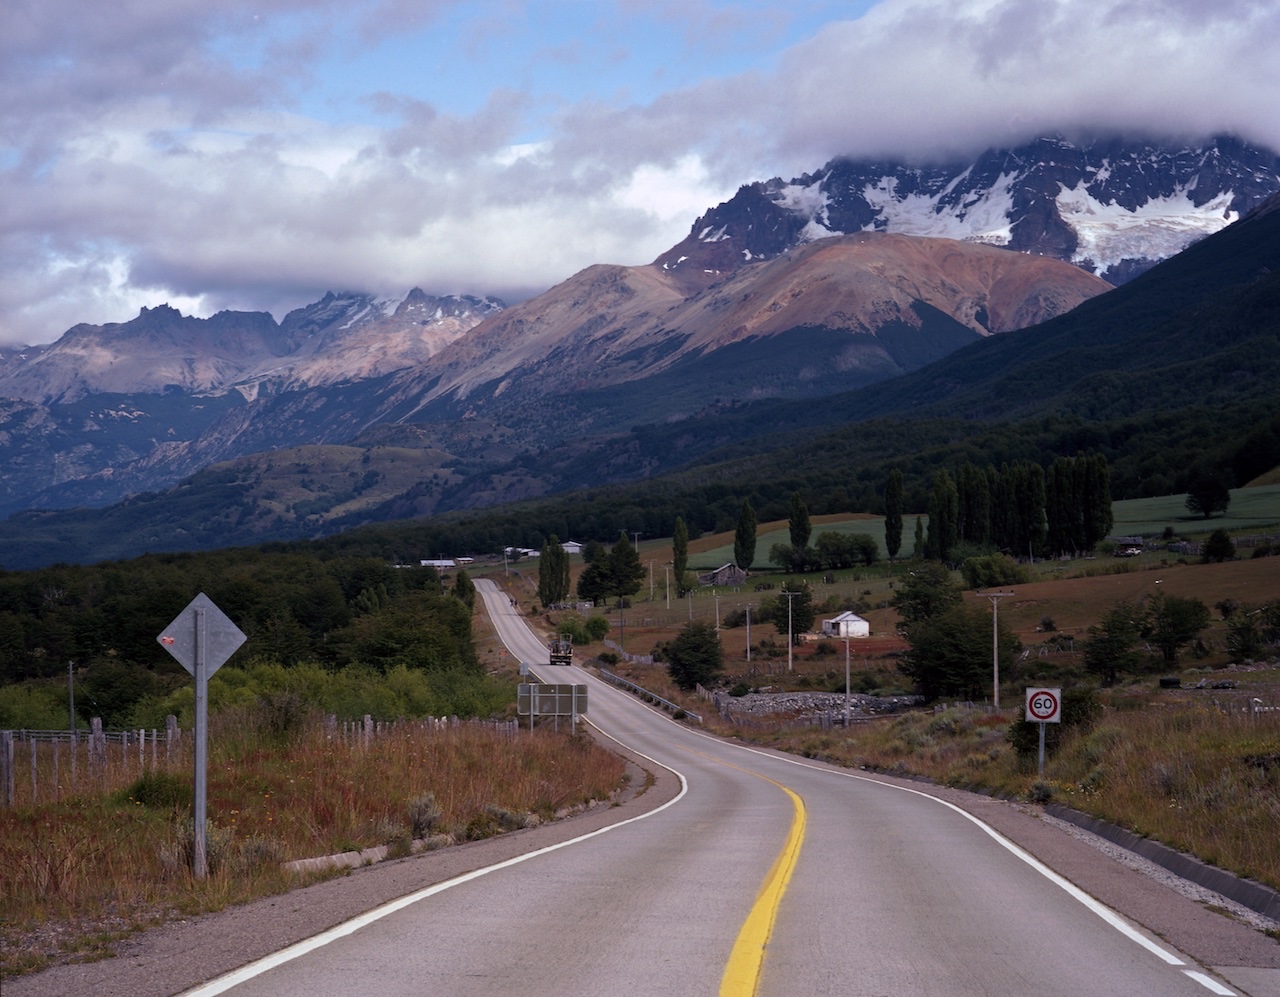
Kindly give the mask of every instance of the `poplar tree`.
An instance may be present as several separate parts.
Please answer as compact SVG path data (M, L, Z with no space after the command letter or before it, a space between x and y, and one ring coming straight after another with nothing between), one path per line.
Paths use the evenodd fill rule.
M811 533L811 524L807 507L802 500L798 491L791 495L789 514L789 530L791 545L795 551L802 552L808 545Z
M682 517L677 517L675 521L673 540L673 570L675 578L677 593L683 596L684 588L684 577L688 567L688 533L686 525Z
M736 566L745 571L749 570L754 560L757 543L757 519L749 500L745 500L742 506L735 533L734 548L734 559Z
M886 552L891 563L901 549L903 525L903 477L901 471L895 468L890 472L885 490L885 534Z
M954 480L945 469L935 474L933 491L930 499L928 530L925 545L925 557L944 562L959 540L959 498Z
M541 549L539 561L538 597L543 606L551 606L564 602L570 591L568 554L559 542L557 536L553 534Z

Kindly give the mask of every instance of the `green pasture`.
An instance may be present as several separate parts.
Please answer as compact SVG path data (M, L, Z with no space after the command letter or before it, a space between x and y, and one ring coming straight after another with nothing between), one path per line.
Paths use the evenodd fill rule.
M1280 524L1280 484L1230 490L1231 502L1225 514L1216 515L1207 520L1190 512L1186 507L1186 494L1122 501L1113 503L1114 519L1113 535L1121 536L1139 535L1158 536L1169 526L1178 536L1193 537L1206 536L1215 529L1222 528L1234 534L1273 533Z

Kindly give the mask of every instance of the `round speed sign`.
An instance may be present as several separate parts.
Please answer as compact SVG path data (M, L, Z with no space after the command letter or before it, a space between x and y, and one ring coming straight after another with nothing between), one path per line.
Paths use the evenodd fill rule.
M1057 688L1039 688L1026 690L1026 718L1027 722L1044 723L1056 723L1061 722L1061 690Z

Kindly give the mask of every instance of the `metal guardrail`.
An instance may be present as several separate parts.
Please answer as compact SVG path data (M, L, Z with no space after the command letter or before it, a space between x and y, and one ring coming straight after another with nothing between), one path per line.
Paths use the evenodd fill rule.
M699 723L703 723L703 717L699 714L689 710L685 707L667 700L644 688L603 669L599 669L599 674L605 679L662 706L673 713L682 712Z

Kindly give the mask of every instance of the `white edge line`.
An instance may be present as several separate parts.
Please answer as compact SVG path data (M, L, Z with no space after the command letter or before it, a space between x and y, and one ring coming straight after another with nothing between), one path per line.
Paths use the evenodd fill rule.
M213 997L270 970L307 954L405 908L449 889L548 853L576 844L658 814L680 801L688 790L687 780L682 773L634 749L626 748L631 752L676 775L680 782L680 791L675 797L654 809L568 840L541 848L427 887L384 904L356 917L182 993L181 997ZM620 745L617 739L600 731Z
M1214 993L1226 997L1238 997L1235 991L1224 986L1204 973L1193 970L1184 970L1185 975L1206 987Z
M999 844L1081 903L1113 927L1170 965L1185 966L1184 961L1145 936L1115 912L1045 865L1040 861L980 819L948 801L919 790L896 785L853 773L823 767L773 754L743 745L723 741L743 750L786 763L837 776L871 783L926 798L949 808L974 824ZM690 728L693 733L706 737L711 736Z

